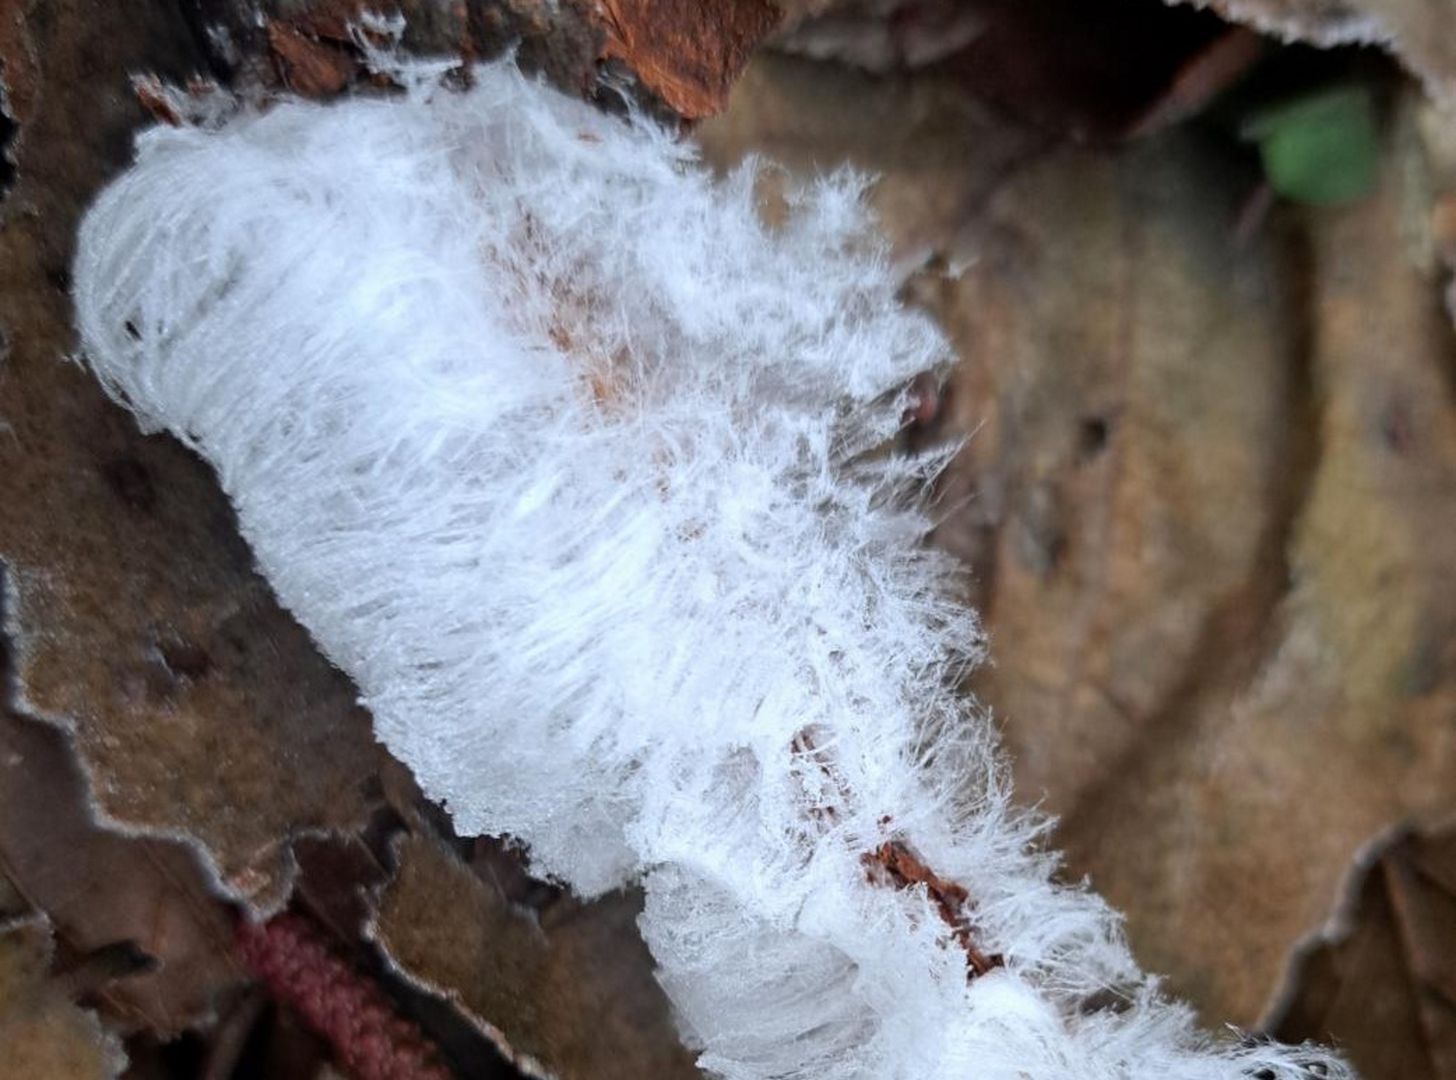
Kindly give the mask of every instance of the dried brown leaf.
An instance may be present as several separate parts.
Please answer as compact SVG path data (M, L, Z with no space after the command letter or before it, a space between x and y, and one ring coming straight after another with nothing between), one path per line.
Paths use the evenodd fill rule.
M1456 827L1423 831L1400 830L1380 844L1358 865L1338 929L1301 955L1270 1024L1273 1035L1285 1040L1336 1039L1365 1076L1441 1080L1456 1077Z
M1428 186L1400 147L1408 140L1408 110L1400 109L1389 139L1385 180L1375 198L1344 211L1304 214L1308 393L1304 412L1289 415L1292 430L1303 428L1308 462L1274 568L1286 585L1268 616L1251 626L1265 637L1264 652L1253 673L1210 684L1187 707L1169 739L1152 742L1110 774L1099 798L1077 807L1064 835L1080 867L1133 915L1133 939L1197 987L1211 1010L1252 1021L1277 977L1281 951L1324 918L1350 857L1386 821L1440 815L1452 807L1456 770L1456 549L1434 540L1456 531L1456 418L1449 375L1456 342L1439 303L1439 280L1427 255L1411 243L1406 222L1428 219ZM1239 640L1219 634L1205 647L1227 655Z
M348 828L364 819L372 803L363 789L382 758L349 682L329 667L256 576L225 499L204 467L170 440L140 437L131 419L107 402L84 370L61 361L73 340L66 289L69 255L78 214L106 176L127 160L130 132L146 118L128 87L131 73L150 70L178 84L203 63L174 4L159 1L120 7L73 2L45 4L45 15L7 23L0 71L29 78L17 176L0 229L0 322L10 349L0 376L0 415L8 425L0 442L0 557L9 568L8 628L17 641L16 676L27 708L71 729L104 815L134 830L195 836L211 851L227 889L261 907L277 906L289 888L288 838L299 830Z
M405 835L396 847L398 870L382 893L372 936L408 980L457 1004L486 1029L509 1056L566 1080L635 1080L640 1077L697 1078L692 1055L678 1043L664 996L652 976L650 958L634 927L641 897L617 893L587 905L561 897L538 916L510 902L493 879L477 876L434 838Z
M11 881L20 895L48 918L71 963L95 984L100 1006L114 1024L125 1030L146 1029L165 1038L210 1020L220 1002L248 978L232 957L232 915L211 893L197 851L179 842L116 835L92 821L84 779L58 730L0 712L0 874Z
M96 1016L71 1003L64 980L52 979L50 971L55 950L45 920L36 918L0 928L0 1046L8 1075L49 1080L107 1080L120 1075L126 1061L119 1039L104 1030Z

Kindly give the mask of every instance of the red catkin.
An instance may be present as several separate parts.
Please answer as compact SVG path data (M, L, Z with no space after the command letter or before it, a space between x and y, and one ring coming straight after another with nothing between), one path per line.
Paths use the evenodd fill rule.
M294 1009L309 1028L328 1041L338 1064L357 1080L450 1080L451 1072L439 1063L437 1051L416 1024L399 1016L378 987L332 951L321 936L304 917L286 913L261 924L239 921L235 943L242 962L280 1002Z

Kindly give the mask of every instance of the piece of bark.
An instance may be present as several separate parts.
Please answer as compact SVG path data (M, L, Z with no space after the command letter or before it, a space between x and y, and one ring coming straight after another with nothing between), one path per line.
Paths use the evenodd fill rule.
M741 72L754 46L779 22L782 13L772 0L720 0L706 3L701 0L602 0L600 12L606 30L600 56L625 62L638 78L680 116L691 121L718 113L726 103L729 90Z
M201 24L226 30L213 36L215 62L243 76L276 77L285 86L307 96L330 97L362 72L354 38L371 18L403 16L402 47L416 54L456 56L463 62L497 56L511 48L526 69L542 71L565 92L587 96L635 83L648 102L674 117L692 121L719 111L754 47L780 22L781 12L773 0L715 0L710 4L685 0L579 0L396 0L382 5L368 0L264 0L260 25L252 5L232 0L188 0ZM258 68L256 57L271 56L271 72ZM610 61L617 74L604 80L603 67Z

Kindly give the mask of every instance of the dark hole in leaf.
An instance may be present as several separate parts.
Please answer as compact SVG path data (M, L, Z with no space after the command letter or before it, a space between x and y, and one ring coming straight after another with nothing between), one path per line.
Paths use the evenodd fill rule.
M370 774L359 783L359 790L362 797L368 802L379 802L384 800L386 792L381 778L376 774Z
M1391 402L1383 412L1380 423L1381 439L1387 449L1396 454L1404 456L1412 449L1414 441L1413 421L1409 404L1401 400L1396 400Z
M111 490L129 507L142 513L150 513L155 510L157 502L156 490L149 470L136 458L128 455L116 458L101 465L101 472Z
M209 1039L198 1032L185 1032L177 1038L165 1041L144 1030L133 1035L126 1040L126 1052L130 1064L124 1076L169 1078L174 1077L202 1077L210 1054Z
M1107 448L1111 433L1111 423L1107 418L1099 416L1089 416L1080 421L1077 444L1078 458L1085 461L1098 456Z
M140 340L141 336L140 332L136 325L133 321L127 320L124 324L124 328L129 337L135 340Z
M158 650L165 664L172 673L183 678L194 679L202 678L210 671L213 665L212 659L206 650L192 643L175 641L158 642Z

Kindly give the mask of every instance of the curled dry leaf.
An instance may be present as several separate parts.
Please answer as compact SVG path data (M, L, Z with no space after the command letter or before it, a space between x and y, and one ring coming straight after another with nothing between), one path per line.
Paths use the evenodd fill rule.
M1357 866L1335 929L1301 956L1291 972L1289 984L1268 1025L1272 1036L1293 1041L1337 1039L1364 1076L1438 1080L1456 1076L1456 823L1427 830L1399 830L1379 843Z
M68 996L66 980L51 977L54 946L45 919L37 917L0 927L0 1046L3 1050L3 1063L8 1075L53 1080L107 1080L120 1075L127 1062L119 1040L103 1028L95 1015L75 1005Z

